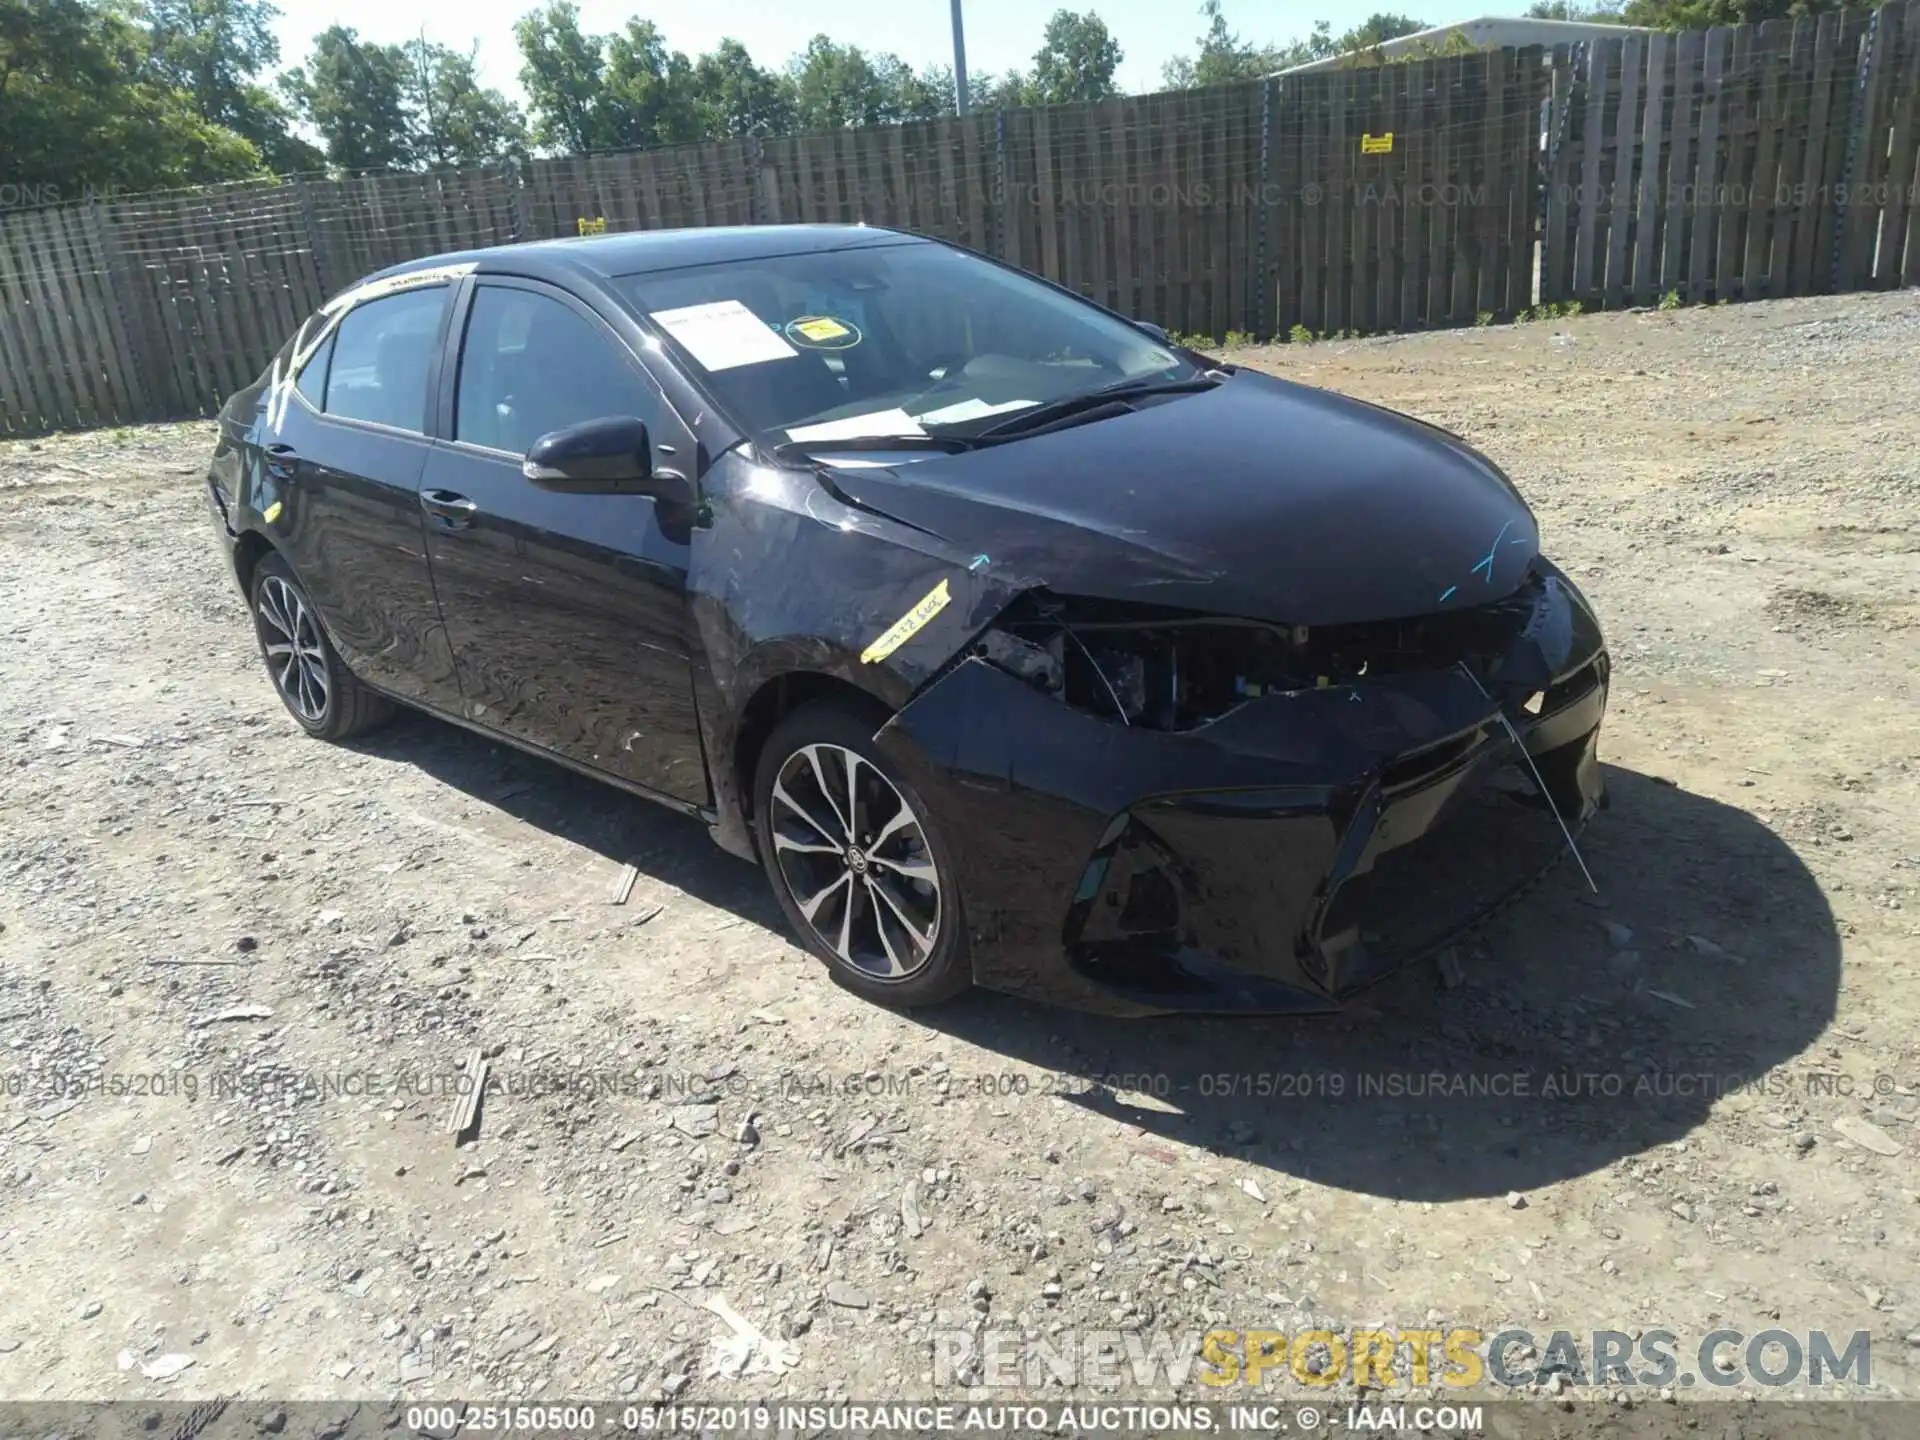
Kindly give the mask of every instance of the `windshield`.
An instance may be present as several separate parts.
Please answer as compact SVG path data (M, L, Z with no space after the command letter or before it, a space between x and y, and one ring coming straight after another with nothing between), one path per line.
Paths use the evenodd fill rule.
M1004 422L1020 411L1118 385L1189 379L1199 372L1175 352L1124 321L1011 270L937 244L905 243L739 261L632 276L623 282L632 301L665 335L736 420L764 441L808 443L887 436L970 436Z

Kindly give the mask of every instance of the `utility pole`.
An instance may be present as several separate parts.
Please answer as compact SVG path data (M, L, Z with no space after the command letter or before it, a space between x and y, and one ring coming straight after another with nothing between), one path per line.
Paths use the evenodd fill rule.
M969 86L966 66L962 8L962 0L951 0L951 8L953 43L953 74L956 96L957 113L964 116L969 112Z

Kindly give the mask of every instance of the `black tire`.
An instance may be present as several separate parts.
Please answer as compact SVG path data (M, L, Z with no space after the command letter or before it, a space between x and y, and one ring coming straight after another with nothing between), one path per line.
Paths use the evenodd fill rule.
M344 665L327 636L312 601L288 564L277 552L262 556L252 575L250 605L261 656L275 689L292 717L308 734L329 741L340 741L370 730L392 717L393 703L362 685Z
M938 817L909 783L883 760L872 738L885 712L830 698L805 705L782 720L759 753L754 781L756 843L775 895L794 933L842 985L869 1000L889 1006L929 1006L951 1000L972 987L966 925L952 846L941 831ZM856 844L845 845L845 755L854 755ZM837 887L836 870L846 872L845 892L820 898L824 888ZM855 896L852 923L842 926L842 901ZM816 781L822 773L840 797L819 808L829 789ZM784 776L795 783L776 796L775 786ZM811 918L803 907L810 897L816 902ZM909 813L901 822L895 800ZM829 852L826 840L844 848Z

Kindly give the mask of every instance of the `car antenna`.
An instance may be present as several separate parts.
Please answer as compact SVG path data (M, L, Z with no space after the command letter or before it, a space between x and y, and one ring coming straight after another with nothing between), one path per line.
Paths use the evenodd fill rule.
M1560 828L1567 845L1592 892L1597 896L1600 892L1577 846L1572 832L1547 786L1533 758L1526 748L1504 707L1498 705L1484 686L1463 661L1458 661L1457 666L1489 703L1496 703L1496 712L1510 739L1525 761Z

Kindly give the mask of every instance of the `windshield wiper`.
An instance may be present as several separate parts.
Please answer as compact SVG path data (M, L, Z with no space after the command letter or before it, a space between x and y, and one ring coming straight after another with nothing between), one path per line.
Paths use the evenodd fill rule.
M769 452L776 461L790 461L797 458L810 459L818 453L870 451L931 450L951 454L959 453L975 448L976 440L970 437L922 435L872 435L829 439L789 440L773 445Z
M1124 381L1089 392L1060 398L1023 411L1018 415L976 433L974 439L984 441L1031 433L1066 419L1087 415L1107 407L1125 408L1128 402L1143 397L1192 393L1208 390L1222 382L1218 375L1204 374L1177 381L1141 380Z

